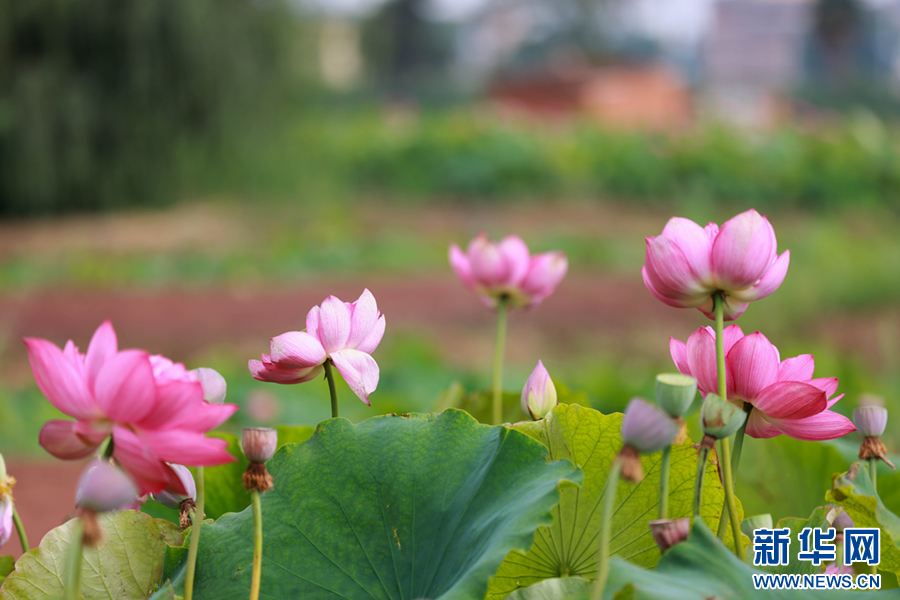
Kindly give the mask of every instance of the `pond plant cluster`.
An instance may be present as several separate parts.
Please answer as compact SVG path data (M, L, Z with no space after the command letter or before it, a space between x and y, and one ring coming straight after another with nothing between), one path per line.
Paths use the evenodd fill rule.
M491 388L437 414L387 414L355 424L339 416L335 371L363 403L375 402L380 369L373 356L386 330L386 320L367 288L354 303L330 296L306 314L305 329L273 336L267 353L247 365L255 380L287 385L324 379L329 386L333 418L312 427L283 425L243 430L241 437L212 432L239 408L226 402L227 382L213 369L195 369L143 350L120 350L112 323L101 323L83 354L71 340L62 348L47 339L24 340L37 386L52 404L74 420L50 420L40 431L40 445L63 461L95 456L83 473L76 494L76 515L30 549L14 504L13 483L0 457L0 543L17 533L25 553L16 561L0 557L0 600L153 598L157 599L330 598L519 600L641 598L697 600L708 598L846 598L865 593L897 598L896 589L871 592L815 589L755 590L754 575L839 575L851 582L882 576L884 589L894 587L900 570L900 520L877 496L877 462L892 463L880 437L887 424L887 410L873 402L855 409L852 421L831 409L842 397L835 377L815 377L813 355L784 358L762 332L744 333L734 321L755 301L775 292L788 273L790 251L778 255L775 233L767 219L751 209L718 226L672 217L659 236L648 237L643 278L650 293L669 306L697 309L715 325L699 327L685 342L669 338L675 372L658 375L655 402L633 398L623 414L606 414L568 401L573 394L555 385L541 360L522 387L520 422L508 423L513 395L503 393L503 362L508 312L536 308L563 280L569 265L562 251L534 254L513 234L496 243L481 233L465 249L451 245L449 261L460 281L498 316ZM835 439L855 431L862 437L859 458L823 492L823 506L810 508L810 516L773 522L770 515L745 516L734 492L745 437L764 439L782 435L812 441ZM792 543L777 564L760 565L757 534L781 530L795 539L806 529L833 533L835 558L811 561ZM880 532L879 564L842 561L843 531L856 527ZM685 419L699 392L703 438L697 443L688 437Z

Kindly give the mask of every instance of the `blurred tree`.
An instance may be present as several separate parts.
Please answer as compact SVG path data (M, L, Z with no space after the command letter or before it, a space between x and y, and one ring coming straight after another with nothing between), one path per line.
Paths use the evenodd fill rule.
M285 95L289 79L286 46L293 20L280 0L6 0L0 3L0 213L30 214L102 209L129 204L162 202L172 197L174 160L182 143L194 140L215 141L225 123L237 123L233 116L265 110Z
M402 100L419 97L446 80L454 51L453 27L445 23L439 23L427 18L426 12L428 0L390 0L383 5L376 14L363 25L362 44L368 70L379 88L386 88L393 99Z

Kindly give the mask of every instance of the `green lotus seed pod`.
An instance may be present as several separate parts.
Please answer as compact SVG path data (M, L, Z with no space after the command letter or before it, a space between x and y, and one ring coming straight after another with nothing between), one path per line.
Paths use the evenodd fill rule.
M697 382L695 378L681 374L666 373L657 375L656 380L656 398L659 406L672 417L683 417L689 409L694 399L697 389Z
M708 393L702 406L701 419L704 433L716 439L721 439L729 437L739 429L746 419L747 415L742 408L725 400L713 393Z
M753 531L757 529L773 529L773 520L771 514L761 514L746 519L742 522L741 527L742 532L752 540L754 538Z

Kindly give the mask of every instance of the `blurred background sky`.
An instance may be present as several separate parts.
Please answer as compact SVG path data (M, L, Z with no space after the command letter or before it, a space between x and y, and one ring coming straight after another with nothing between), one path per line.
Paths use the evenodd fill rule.
M535 252L563 248L570 258L570 275L540 308L511 316L505 388L516 395L539 358L573 399L606 411L621 410L632 395L652 396L654 374L670 370L668 336L684 339L707 321L698 311L670 309L653 299L641 281L645 236L658 235L672 214L717 223L752 207L769 216L782 249L792 249L790 272L779 292L752 305L740 322L745 332L762 330L785 356L815 353L818 377L837 376L846 398L835 407L848 415L864 392L879 395L900 415L900 0L26 0L8 0L0 8L0 451L15 457L10 466L36 532L60 522L40 481L73 486L81 465L33 466L45 455L36 442L41 423L58 415L35 386L20 338L31 335L85 346L102 319L111 318L123 347L143 347L189 365L217 367L229 380L229 399L243 406L227 428L275 422L313 424L330 416L324 383L282 387L251 380L245 363L268 349L269 337L304 327L305 313L331 293L351 302L368 286L387 318L387 334L375 354L383 375L368 409L341 386L341 413L355 421L386 412L429 411L488 387L494 317L457 282L447 263L447 248L485 230L495 238L518 232ZM807 516L859 442L842 443L747 442L747 465L780 465L777 475L749 470L738 492L750 511ZM898 477L878 479L888 505L900 506ZM900 428L889 424L888 447L900 445Z

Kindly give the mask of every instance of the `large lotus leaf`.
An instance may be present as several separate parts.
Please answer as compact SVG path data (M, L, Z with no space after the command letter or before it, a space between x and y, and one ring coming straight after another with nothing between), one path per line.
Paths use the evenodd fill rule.
M559 404L543 421L516 423L515 428L543 443L549 450L550 460L568 459L584 470L584 485L562 489L559 505L553 509L553 526L539 528L529 552L512 551L491 582L488 598L499 600L517 588L527 586L544 579L568 575L579 575L591 578L595 575L601 519L601 502L611 464L623 444L621 437L622 413L606 415L590 408ZM660 553L650 533L648 523L658 517L659 472L661 453L641 457L646 477L639 485L622 481L618 488L611 534L611 549L614 554L643 566L652 566L660 559ZM685 517L692 514L693 491L697 467L697 452L690 441L672 448L670 474L669 518ZM717 526L724 497L715 463L709 462L704 481L704 500L701 512L705 521L712 527ZM749 540L743 535L745 548Z
M105 536L97 547L84 550L82 569L82 595L85 600L122 600L148 597L161 575L166 544L179 545L183 542L180 531L172 523L132 510L99 515L99 522ZM38 600L61 597L65 594L62 582L66 580L66 568L75 522L72 520L50 531L37 547L20 557L13 572L0 585L0 600Z
M204 512L207 518L217 519L228 512L239 512L250 505L250 498L242 483L242 476L247 467L248 463L242 451L240 439L232 434L222 433L215 433L211 436L228 441L227 451L235 457L237 461L215 467L204 468L205 497L204 504ZM308 426L277 426L278 446L305 441L313 435L315 428Z
M832 489L826 492L826 500L841 505L853 520L856 527L879 527L881 531L881 561L877 568L881 571L890 571L900 577L900 518L885 506L869 479L865 462L855 462L847 472L835 477Z
M449 410L442 413L374 417L356 426L342 418L322 423L308 442L284 446L268 463L276 488L262 496L264 539L261 597L276 598L477 599L483 599L489 580L510 550L531 545L536 527L551 523L550 509L558 502L560 480L581 481L581 472L568 461L547 462L547 450L540 444L509 428L483 426L463 411ZM196 599L230 600L248 597L252 558L252 511L247 511L226 515L202 531L194 593Z
M894 591L875 592L853 592L842 590L755 590L752 576L763 572L754 569L735 557L702 522L695 521L689 540L673 547L659 562L654 570L648 570L615 556L610 560L610 574L603 596L604 600L629 598L633 600L703 600L727 598L769 600L774 598L784 600L857 600L885 598L897 598ZM588 600L592 583L581 578L546 580L533 586L516 591L507 600Z
M786 517L806 517L817 506L822 504L825 490L830 489L834 474L846 471L850 463L858 460L859 439L854 436L822 442L803 441L783 436L769 439L745 438L736 491L741 499L747 514L770 513L777 520ZM879 469L879 492L886 505L900 511L900 473L892 471L884 464Z

